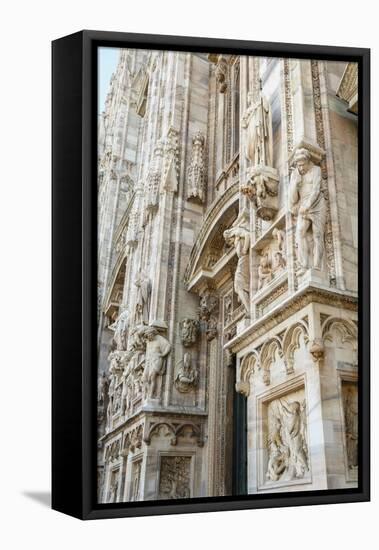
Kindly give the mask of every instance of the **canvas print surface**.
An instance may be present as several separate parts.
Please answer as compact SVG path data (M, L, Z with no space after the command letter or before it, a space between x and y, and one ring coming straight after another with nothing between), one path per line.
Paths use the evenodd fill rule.
M354 488L358 482L358 362L357 358L358 250L358 72L357 63L134 49L98 48L98 60L98 503L108 503Z

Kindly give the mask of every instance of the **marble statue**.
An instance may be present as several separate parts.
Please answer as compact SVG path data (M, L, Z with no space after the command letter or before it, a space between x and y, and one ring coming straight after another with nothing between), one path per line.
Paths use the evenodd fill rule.
M147 327L143 337L146 343L146 354L144 376L145 394L147 397L154 398L159 397L157 394L157 386L158 378L164 374L165 364L165 359L171 350L171 345L166 338L160 335L154 327Z
M205 140L204 136L201 132L197 132L192 140L192 147L191 158L187 176L188 180L187 187L187 199L194 199L203 202L205 198L204 185L205 187L205 177L206 171L204 159L204 148Z
M108 390L108 379L104 371L103 371L98 381L98 402L104 405Z
M151 286L150 281L146 274L141 271L135 282L137 288L136 309L136 324L148 324L149 318L149 305L151 290Z
M128 310L124 310L118 317L114 323L108 328L114 330L113 343L116 349L121 351L127 349L127 343L129 323L129 315Z
M109 372L110 378L109 393L113 392L115 385L119 380L122 374L123 369L121 361L121 356L118 351L114 351L109 354L108 359L110 363Z
M278 251L274 253L274 258L272 270L275 275L282 271L286 268L286 261L282 254L283 253Z
M237 254L238 260L234 278L234 288L240 302L243 306L247 315L249 314L250 306L249 295L250 297L250 276L249 259L250 237L250 232L247 212L244 209L241 213L230 229L224 231L224 237L228 244L234 245Z
M262 93L262 87L260 82L260 92L258 98L254 99L254 94L251 92L248 93L248 108L242 120L242 127L246 129L247 134L246 139L246 157L251 162L252 166L256 166L260 165L273 167L273 147L272 124L271 108L267 100Z
M272 234L273 238L277 240L278 246L279 251L282 252L285 250L285 232L282 230L275 227L272 232Z
M323 194L321 188L322 179L320 167L314 164L311 159L309 151L304 148L296 150L294 157L295 167L291 175L289 195L291 211L297 217L296 230L297 257L300 268L303 272L309 268L322 269L322 263L324 251L324 235L326 219L326 202Z
M261 257L258 269L258 290L262 289L262 288L272 280L273 276L271 265L271 262L270 262L267 254L265 254Z

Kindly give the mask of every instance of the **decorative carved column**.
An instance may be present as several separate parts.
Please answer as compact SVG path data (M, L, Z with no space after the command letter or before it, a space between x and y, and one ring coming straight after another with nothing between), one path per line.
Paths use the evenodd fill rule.
M159 207L157 215L157 219L156 232L153 237L154 248L155 252L154 271L155 275L152 289L150 313L150 323L163 329L167 329L166 308L167 293L166 293L169 274L169 255L171 236L171 228L173 216L173 209L174 195L178 187L178 132L174 128L170 128L167 134L165 141L163 164L163 171L160 183L159 196Z

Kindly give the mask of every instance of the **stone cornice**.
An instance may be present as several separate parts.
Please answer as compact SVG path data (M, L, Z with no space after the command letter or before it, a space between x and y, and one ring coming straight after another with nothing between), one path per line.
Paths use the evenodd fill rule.
M255 321L241 333L224 345L224 348L236 353L240 351L254 339L258 338L311 303L325 304L350 310L356 311L358 307L358 299L356 293L350 293L312 284L312 285L302 288L279 304L274 309Z
M153 419L154 418L168 418L173 417L177 421L201 421L208 416L208 413L203 411L191 412L187 412L179 408L172 409L150 410L141 409L116 427L99 438L99 439L103 444L119 435L127 429L133 429L144 421Z

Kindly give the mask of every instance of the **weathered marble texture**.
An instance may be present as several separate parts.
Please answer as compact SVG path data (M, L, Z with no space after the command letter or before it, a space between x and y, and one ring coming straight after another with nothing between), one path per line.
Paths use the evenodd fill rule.
M98 350L99 392L98 499L107 502L227 495L238 489L250 493L291 491L351 487L356 484L355 444L357 363L357 115L349 112L346 101L336 96L346 63L139 50L121 50L119 63L111 82L104 112L99 114L98 231ZM322 175L321 190L326 206L323 264L299 272L299 251L296 239L296 218L291 211L289 192L295 149L305 148ZM245 156L247 134L240 121L248 109L248 98L257 98L261 88L270 127L269 167L254 166L255 156ZM240 191L252 173L265 174L269 168L277 181L271 219L260 215L252 201ZM233 444L240 426L235 417L237 391L243 395L247 426L247 478L242 490L243 464L234 463ZM237 250L234 240L223 238L234 231L243 215L246 250ZM282 413L282 427L269 436L270 408ZM305 421L297 423L290 404L300 402ZM110 351L120 353L117 369L111 368ZM148 376L152 362L158 365L154 385ZM308 467L301 473L301 460L290 454L306 457ZM148 340L149 331L162 344L160 349ZM269 469L283 469L284 474L267 476ZM311 230L308 235L310 250L313 246ZM267 256L267 266L260 261Z

